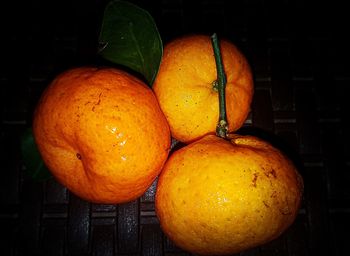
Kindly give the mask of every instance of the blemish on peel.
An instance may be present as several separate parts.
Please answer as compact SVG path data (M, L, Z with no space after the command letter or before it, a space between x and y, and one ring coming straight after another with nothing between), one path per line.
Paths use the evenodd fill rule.
M276 198L277 196L277 191L273 191L273 192L270 197L272 198Z
M76 157L80 160L82 159L82 156L78 153L76 153Z
M283 215L291 215L292 213L289 209L288 207L287 207L283 209L279 209L279 212Z
M275 178L277 178L276 171L273 169L271 169L270 174Z
M253 174L252 184L255 188L257 186L256 182L257 183L258 174L256 173Z
M126 161L127 159L127 157L123 155L122 157L121 155L121 160Z
M102 92L101 92L98 97L98 103L97 101L96 105L100 105L101 101L101 98Z
M270 208L270 207L264 200L263 203L264 204L266 208Z

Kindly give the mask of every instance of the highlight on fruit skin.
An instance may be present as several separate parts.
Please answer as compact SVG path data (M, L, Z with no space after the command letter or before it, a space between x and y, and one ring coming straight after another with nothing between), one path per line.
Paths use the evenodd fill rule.
M160 172L167 158L170 147L170 131L166 120L151 89L142 81L123 71L113 68L80 67L66 71L56 77L43 93L38 103L34 114L33 125L33 135L44 162L58 181L79 197L94 203L121 203L131 201L142 195L152 183Z
M176 245L185 250L198 255L224 255L238 253L259 246L279 237L295 221L302 198L303 188L303 181L295 166L284 154L265 141L253 136L247 136L235 135L228 141L213 135L207 135L201 139L186 146L174 152L167 161L159 178L156 194L156 212L163 231Z
M161 107L168 121L171 131L173 137L182 142L189 143L198 139L207 134L215 134L217 124L219 116L219 108L218 93L215 84L217 77L216 65L210 36L204 35L186 35L169 42L165 46L162 61L155 81L153 85L153 89ZM253 76L250 66L246 58L240 50L231 42L221 38L220 43L221 54L227 79L226 90L226 110L229 128L229 132L233 132L239 129L244 123L249 113L254 91Z

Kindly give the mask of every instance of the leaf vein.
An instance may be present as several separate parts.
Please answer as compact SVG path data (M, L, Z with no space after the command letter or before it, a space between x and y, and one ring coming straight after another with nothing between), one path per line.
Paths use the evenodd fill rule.
M132 28L133 27L133 23L131 22L129 22L129 26L128 26L132 39L133 42L135 46L137 53L138 54L141 61L141 65L142 73L145 74L145 61L142 53L138 43L137 44L137 40L134 32Z

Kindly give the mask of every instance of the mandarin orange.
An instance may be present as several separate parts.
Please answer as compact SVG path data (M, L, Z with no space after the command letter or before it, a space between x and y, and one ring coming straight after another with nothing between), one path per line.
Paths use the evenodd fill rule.
M210 37L203 35L192 35L178 38L165 45L164 52L159 71L153 86L154 91L161 107L168 121L173 138L183 142L192 142L207 134L215 133L219 115L219 106L218 93L215 86L215 82L217 78L216 65ZM244 123L249 113L254 89L252 73L247 60L234 44L226 40L221 40L220 45L224 68L227 77L226 92L226 105L229 133L238 130Z
M123 71L111 68L95 68L83 67L69 70L59 75L45 90L38 104L34 115L33 128L33 133L44 162L51 171L55 178L72 192L82 198L91 202L100 203L121 203L133 200L142 195L156 178L167 158L170 146L170 131L166 120L151 89L142 81Z
M213 135L206 136L174 152L167 161L159 178L156 193L156 211L163 231L173 242L181 248L194 254L207 255L223 255L237 253L263 244L276 238L288 228L296 218L301 200L303 188L303 181L293 163L280 151L268 143L254 136L245 136L233 135L230 142Z

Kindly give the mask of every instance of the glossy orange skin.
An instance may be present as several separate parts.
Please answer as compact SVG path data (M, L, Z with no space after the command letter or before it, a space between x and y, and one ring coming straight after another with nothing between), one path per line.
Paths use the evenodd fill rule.
M88 201L96 203L122 203L136 199L144 193L160 172L168 156L170 145L170 131L166 120L151 89L142 82L129 74L118 69L82 67L66 71L57 77L44 92L38 104L34 115L33 126L34 137L44 162L57 180L78 196Z
M197 140L207 134L215 134L215 132L219 117L219 107L218 92L214 90L213 84L217 77L216 67L213 49L210 37L203 35L192 35L178 38L165 45L163 57L158 74L154 83L153 88L162 109L168 121L171 131L173 137L180 141L187 143ZM234 44L226 40L220 39L220 46L224 69L227 79L226 90L226 110L229 128L229 133L238 130L244 123L250 111L250 107L254 91L253 78L250 66L247 60Z
M159 178L156 194L156 211L163 231L171 240L181 248L197 255L224 255L237 253L263 244L276 238L290 226L296 218L301 200L304 182L293 164L286 156L266 142L253 136L242 136L234 135L230 142L213 135L208 135L175 152L170 156Z

